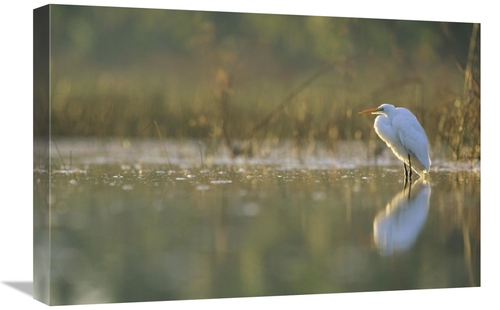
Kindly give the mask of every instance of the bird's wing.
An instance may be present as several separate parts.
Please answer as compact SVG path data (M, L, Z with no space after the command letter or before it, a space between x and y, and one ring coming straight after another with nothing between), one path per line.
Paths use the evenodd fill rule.
M401 113L393 118L392 123L393 129L398 136L403 146L416 156L416 157L428 172L430 165L428 142L425 131L418 121L415 116L408 111L408 113Z

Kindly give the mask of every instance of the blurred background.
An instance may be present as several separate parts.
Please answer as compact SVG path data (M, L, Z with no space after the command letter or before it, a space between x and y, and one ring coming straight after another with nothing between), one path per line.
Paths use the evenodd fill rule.
M328 148L335 149L341 140L365 142L374 153L384 147L373 129L374 117L357 115L358 111L388 103L408 108L415 114L427 132L433 157L477 162L480 158L480 24L282 15L94 7L56 5L51 10L51 125L52 135L78 138L89 137L116 137L125 139L158 137L158 132L152 124L156 122L165 139L201 139L228 146L233 155L242 154L255 155L264 141L276 143L287 139L313 150L317 143L324 143Z

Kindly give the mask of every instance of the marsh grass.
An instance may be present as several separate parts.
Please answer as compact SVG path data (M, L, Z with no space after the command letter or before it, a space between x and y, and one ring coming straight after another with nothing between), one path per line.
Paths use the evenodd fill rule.
M426 130L434 154L455 159L480 159L479 81L474 67L467 67L469 81L464 83L464 73L450 66L436 66L418 74L400 77L399 69L387 63L365 59L354 64L340 61L322 68L277 76L268 72L253 72L247 68L236 70L215 67L202 71L151 72L147 74L141 71L124 73L98 70L91 74L55 79L52 101L52 131L55 136L96 137L158 137L158 132L152 127L144 131L153 121L164 130L166 138L211 140L215 144L224 143L234 155L258 153L259 144L254 141L293 139L298 147L313 148L316 141L326 142L332 149L340 140L357 140L369 142L375 153L381 146L372 127L374 117L359 117L357 111L386 102L409 108L418 118ZM372 73L381 67L385 68L382 79ZM364 67L368 63L374 63L369 67Z
M101 7L55 5L52 9L50 109L51 134L56 137L78 137L158 138L158 132L151 125L154 121L159 126L165 139L197 139L207 141L207 145L225 145L232 156L260 154L260 147L282 140L294 140L297 148L313 152L318 141L335 149L340 141L361 141L367 143L370 155L379 153L383 146L373 130L373 117L356 115L358 111L385 103L406 107L414 113L427 131L433 157L475 161L480 159L480 24L258 14L238 14L219 12L105 8ZM35 109L35 124L38 131L37 115L45 111Z

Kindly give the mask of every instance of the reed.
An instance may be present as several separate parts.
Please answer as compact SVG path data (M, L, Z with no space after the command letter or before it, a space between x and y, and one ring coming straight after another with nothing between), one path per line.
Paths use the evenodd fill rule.
M165 144L163 138L161 134L161 132L157 123L156 120L154 122L158 136L160 140L164 154L167 160L168 164L170 168L170 170L173 170L172 164L171 164Z

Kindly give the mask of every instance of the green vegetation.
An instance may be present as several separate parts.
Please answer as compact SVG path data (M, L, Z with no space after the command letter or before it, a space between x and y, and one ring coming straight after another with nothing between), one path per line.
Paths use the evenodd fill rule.
M419 119L427 132L434 154L447 158L476 160L480 159L480 30L478 24L300 16L69 6L51 6L51 101L52 134L58 136L86 137L157 137L154 120L166 138L207 139L228 144L235 155L251 149L234 147L235 141L250 142L254 152L259 140L294 139L299 144L310 144L321 141L334 148L337 140L378 141L372 126L374 117L359 117L356 112L386 102L409 108Z

